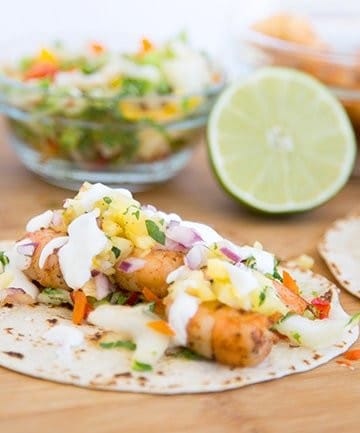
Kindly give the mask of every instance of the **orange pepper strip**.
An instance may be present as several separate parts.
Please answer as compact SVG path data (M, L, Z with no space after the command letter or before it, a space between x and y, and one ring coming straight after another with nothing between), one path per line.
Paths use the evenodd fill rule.
M164 310L164 305L161 299L147 287L144 287L142 291L144 297L147 302L155 302L155 311L157 315L163 316L165 311Z
M154 302L159 303L157 302L162 302L160 298L148 288L146 287L144 287L142 291L144 297L146 301L150 302Z
M141 41L141 52L143 53L147 53L153 50L154 48L154 46L152 42L146 38L143 38Z
M87 312L87 304L88 304L86 296L83 291L79 290L72 292L72 296L71 296L74 303L72 318L73 323L77 325L81 324L81 323L85 317Z
M162 320L155 320L157 321L152 321L147 323L147 326L152 329L156 331L165 335L171 336L175 335L174 331L172 329L168 324L168 323Z
M104 52L105 51L105 47L101 44L97 42L92 42L90 45L91 50L96 54L100 54Z
M283 273L283 282L284 286L290 290L294 293L298 295L300 292L299 288L296 282L288 272L284 270Z
M344 357L345 359L353 361L360 360L360 349L352 349L354 350L347 351L344 355Z

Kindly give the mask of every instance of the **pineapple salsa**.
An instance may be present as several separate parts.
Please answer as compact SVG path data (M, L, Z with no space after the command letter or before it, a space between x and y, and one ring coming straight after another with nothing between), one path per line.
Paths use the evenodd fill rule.
M92 43L81 51L74 52L59 43L42 49L34 55L20 59L17 63L0 67L0 90L6 101L19 110L11 122L16 135L41 153L43 159L58 158L98 165L106 163L117 164L128 162L149 162L159 160L190 145L199 135L200 129L190 128L187 121L207 113L212 100L222 86L223 78L207 56L191 48L184 35L180 35L161 45L157 45L144 38L135 52L117 53L98 43ZM179 121L185 122L180 129L170 126Z

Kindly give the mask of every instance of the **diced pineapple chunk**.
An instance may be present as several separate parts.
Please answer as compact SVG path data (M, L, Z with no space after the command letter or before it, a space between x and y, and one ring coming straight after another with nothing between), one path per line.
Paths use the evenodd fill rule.
M224 261L214 258L215 259L210 259L208 260L206 273L209 278L213 280L229 280L229 275L227 270L224 264Z
M0 289L3 289L9 287L9 286L12 282L14 277L11 271L6 271L0 274Z
M266 285L252 292L251 296L252 310L269 316L275 313L280 313L285 315L289 310L279 297L275 289L272 284L270 285Z
M224 281L220 282L216 281L212 284L212 288L215 294L217 299L224 304L237 309L244 308L244 300L238 297L237 293L235 292L231 283L230 282L226 283Z

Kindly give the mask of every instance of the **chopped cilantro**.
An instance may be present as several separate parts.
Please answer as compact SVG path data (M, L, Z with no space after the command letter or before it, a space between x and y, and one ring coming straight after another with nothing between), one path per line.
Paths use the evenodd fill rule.
M110 304L113 304L122 305L128 300L128 296L127 296L120 292L114 292L110 297Z
M281 282L283 282L283 278L282 277L279 273L276 267L275 266L273 274L273 278L280 281Z
M152 366L148 364L139 362L135 360L132 365L132 369L135 371L139 371L142 372L146 371L150 371L152 370Z
M256 266L256 260L254 256L250 256L244 261L246 262L244 262L246 266L252 269L254 269Z
M260 292L259 297L259 302L258 306L260 306L265 302L266 296L266 287Z
M115 246L114 245L111 249L111 250L113 253L116 259L117 258L120 256L121 252L121 250Z
M128 206L124 212L123 211L123 215L127 215L129 212L131 208L135 208L137 210L139 209L138 206L131 204L133 205ZM133 215L137 212L135 211L131 214Z
M151 220L145 220L147 231L150 237L151 237L157 242L160 244L165 245L165 233L159 229L159 228L155 222Z
M5 267L10 262L8 257L5 253L4 251L0 251L0 263Z
M110 205L112 201L112 199L110 197L106 196L102 198L104 199L103 200L106 204Z
M299 333L295 332L291 334L294 340L299 344L301 344L301 335Z
M138 208L136 211L131 214L136 217L137 220L139 220L140 216L140 211Z
M131 341L127 340L117 340L119 341L107 342L100 342L100 346L105 349L122 348L124 348L133 351L136 349L136 344Z

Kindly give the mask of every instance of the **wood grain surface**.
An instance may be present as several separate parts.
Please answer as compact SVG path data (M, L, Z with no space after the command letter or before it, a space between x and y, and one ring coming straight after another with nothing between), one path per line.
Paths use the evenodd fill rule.
M332 361L326 365L305 373L232 391L210 394L171 396L156 396L96 391L61 385L25 376L0 368L0 433L60 432L69 429L75 433L92 432L173 432L177 433L190 432L202 433L225 432L268 433L327 432L359 432L360 388L360 361L354 364L353 371ZM222 234L238 243L258 240L284 260L306 252L315 258L317 271L332 279L316 251L316 245L323 232L333 220L355 210L360 204L360 177L353 177L342 191L327 204L309 213L283 218L265 217L249 213L221 191L210 172L204 148L200 146L187 168L174 179L150 191L137 194L136 198L145 203L150 203L165 211L175 212L187 219L199 221L211 225ZM55 207L72 193L47 184L21 166L8 144L4 128L0 126L0 239L15 239L21 236L25 224L29 217L51 207ZM350 313L360 310L360 301L343 291L340 299Z

